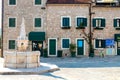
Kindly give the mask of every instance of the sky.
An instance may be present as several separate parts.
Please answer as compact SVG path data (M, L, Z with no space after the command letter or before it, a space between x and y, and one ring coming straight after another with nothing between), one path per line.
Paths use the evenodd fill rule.
M2 0L0 0L0 29L1 27L1 22L2 16L1 18L2 12Z

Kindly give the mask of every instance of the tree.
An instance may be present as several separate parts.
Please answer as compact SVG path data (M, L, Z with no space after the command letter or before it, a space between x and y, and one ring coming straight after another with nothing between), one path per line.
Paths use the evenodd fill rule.
M94 48L92 42L93 37L93 33L90 34L90 33L87 34L83 28L82 33L83 33L85 37L82 37L85 39L89 46L89 57L94 57Z

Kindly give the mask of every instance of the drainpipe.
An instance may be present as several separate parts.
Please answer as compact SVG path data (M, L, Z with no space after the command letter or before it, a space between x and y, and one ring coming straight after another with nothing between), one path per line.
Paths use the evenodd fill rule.
M92 26L91 24L92 18L92 14L94 14L92 11L92 2L90 2L89 7L89 57L94 57L94 50L91 49L93 49L92 40L92 28L91 30Z
M4 19L3 20L4 16L4 0L2 0L2 18L1 27L2 31L1 38L1 57L3 57L3 27L4 21L3 23Z

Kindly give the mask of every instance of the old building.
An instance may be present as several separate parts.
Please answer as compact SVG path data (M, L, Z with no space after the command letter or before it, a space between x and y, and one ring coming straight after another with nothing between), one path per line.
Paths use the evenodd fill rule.
M28 50L37 50L41 51L41 56L43 56L43 50L44 48L48 48L48 56L57 56L58 50L62 50L63 52L63 56L70 56L69 48L71 43L76 45L76 56L87 55L88 57L89 53L89 48L88 41L86 40L90 40L85 36L91 36L91 43L92 43L95 50L95 54L98 55L102 51L108 55L120 55L120 44L119 40L120 34L119 36L120 24L120 15L119 17L120 10L119 1L115 0L86 0L3 0L3 28L2 26L3 32L3 52L5 51L14 50L12 51L17 50L16 41L18 36L20 32L20 26L22 22L22 18L26 19L25 20L26 31L29 41L29 46Z
M20 26L22 22L22 18L24 18L25 22L26 30L27 36L31 36L29 38L30 43L29 41L29 49L32 50L38 50L38 48L34 48L32 45L34 42L37 46L39 44L37 43L44 44L46 28L46 11L45 7L46 3L46 0L3 0L3 6L4 10L3 15L3 28L2 26L3 30L3 52L6 51L13 50L17 50L16 42L17 38L20 33ZM40 38L37 36L42 35L42 38ZM36 35L36 37L32 37L34 36ZM42 46L44 46L43 44Z
M48 0L47 5L47 29L48 45L48 52L49 56L53 56L57 55L57 50L63 50L63 56L68 55L70 55L69 48L69 44L71 43L76 44L77 48L76 49L76 54L77 56L82 55L88 55L88 45L84 39L84 34L82 34L82 32L84 29L86 33L89 33L89 4L89 0L81 1L83 0ZM54 54L51 52L54 51ZM53 47L50 46L54 46L54 50Z

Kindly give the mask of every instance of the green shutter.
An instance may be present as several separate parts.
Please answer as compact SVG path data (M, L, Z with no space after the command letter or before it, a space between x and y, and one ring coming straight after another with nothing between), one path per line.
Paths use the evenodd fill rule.
M105 27L105 23L106 23L105 19L101 19L101 27Z
M16 23L15 25L16 21L15 18L9 18L9 27L15 27Z
M62 48L69 48L69 39L63 39L62 42Z
M77 18L77 27L86 27L87 25L87 18Z
M80 27L80 18L77 18L77 27Z
M83 18L85 28L86 26L87 28L87 18Z
M35 5L40 5L41 4L41 0L35 0Z
M93 19L92 22L93 27L96 27L96 19Z
M70 27L70 20L71 19L67 18L67 26Z
M41 18L35 18L35 27L41 27Z
M114 27L117 27L117 19L114 19L113 23L114 21Z
M9 49L15 49L15 40L9 40Z
M101 48L105 48L105 40L101 40Z
M9 0L9 5L15 5L16 4L16 0Z
M63 18L62 21L62 26L65 27L69 27L70 26L70 22L69 18Z
M65 18L63 18L62 21L62 26L64 27L66 25Z
M95 41L95 47L98 48L99 48L99 40L97 38Z

